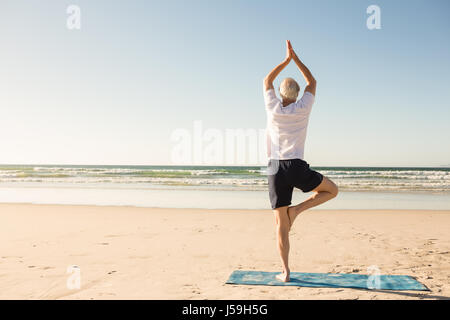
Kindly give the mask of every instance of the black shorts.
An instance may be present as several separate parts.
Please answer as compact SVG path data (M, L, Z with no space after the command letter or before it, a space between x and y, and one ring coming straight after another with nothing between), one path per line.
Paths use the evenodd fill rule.
M309 192L316 188L323 180L323 175L320 173L311 169L306 161L300 159L280 160L270 159L268 166L268 178L269 192L272 209L290 205L291 203L293 190L294 187L300 189L304 192Z

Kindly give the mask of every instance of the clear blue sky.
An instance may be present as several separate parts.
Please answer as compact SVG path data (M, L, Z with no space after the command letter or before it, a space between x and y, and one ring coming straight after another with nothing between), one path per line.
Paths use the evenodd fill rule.
M285 40L290 39L299 56L310 69L318 81L317 96L309 124L305 157L312 165L401 166L429 166L450 164L450 42L449 1L383 1L379 0L313 1L196 1L83 1L79 0L27 1L10 0L1 2L0 37L0 163L123 164L170 164L171 134L176 128L192 129L194 120L202 120L204 128L265 128L265 117L262 93L262 79L285 55ZM366 9L371 3L381 7L381 30L368 30ZM81 9L81 30L68 30L66 7L76 3ZM278 78L295 77L304 88L304 80L292 63Z

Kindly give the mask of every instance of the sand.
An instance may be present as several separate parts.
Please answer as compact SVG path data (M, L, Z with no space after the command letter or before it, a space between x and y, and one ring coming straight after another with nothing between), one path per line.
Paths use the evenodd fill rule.
M345 272L367 274L367 268L374 265L384 274L412 275L427 286L431 292L292 287L244 286L224 284L234 269L273 271L281 271L281 265L275 242L274 216L270 210L216 210L50 205L16 204L0 204L0 299L450 299L450 211L376 210L310 210L299 216L291 232L291 251L290 262L291 272ZM69 289L66 282L75 276L66 272L71 265L79 266L81 287Z

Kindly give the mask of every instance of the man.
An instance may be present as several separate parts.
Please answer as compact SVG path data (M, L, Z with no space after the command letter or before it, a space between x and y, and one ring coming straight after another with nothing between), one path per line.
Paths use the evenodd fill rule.
M290 270L288 265L289 245L289 231L294 221L299 214L308 209L323 203L337 196L338 188L331 180L319 173L309 168L309 164L303 160L304 154L304 147L309 116L314 102L316 90L316 81L307 67L299 60L288 39L286 58L267 75L264 80L264 98L268 121L268 154L269 158L268 175L269 192L271 205L275 215L278 250L280 254L283 268L283 273L276 276L280 281L286 282L290 281ZM289 64L291 60L295 62L305 79L307 84L303 96L297 101L300 87L294 79L290 78L283 79L279 89L282 100L277 98L273 85L273 81L284 68ZM304 192L313 192L312 196L299 204L291 206L293 187L300 189Z

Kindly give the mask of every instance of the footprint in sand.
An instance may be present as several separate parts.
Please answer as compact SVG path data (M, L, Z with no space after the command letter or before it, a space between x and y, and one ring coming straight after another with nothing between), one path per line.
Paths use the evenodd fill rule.
M186 284L185 286L184 284L184 287L188 287L187 290L188 288L191 292L192 293L197 294L201 294L200 289L199 290L198 286L190 284ZM190 287L192 288L189 288Z
M76 254L71 254L68 256L73 257L86 256L89 254L85 253L78 253Z
M54 267L46 266L45 267L41 267L40 269L45 270L54 269Z
M142 255L144 256L137 255L133 255L135 256L130 256L127 258L132 259L151 259L152 257L153 256L147 255Z
M105 295L112 296L116 296L116 294L114 293L110 293L104 292L106 293L99 293L99 296L104 296Z

